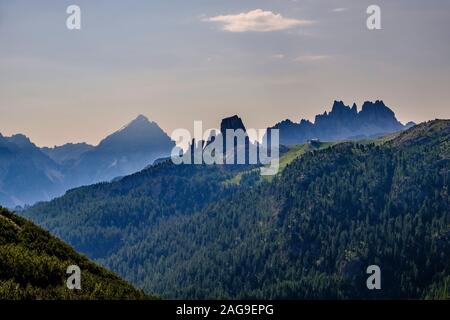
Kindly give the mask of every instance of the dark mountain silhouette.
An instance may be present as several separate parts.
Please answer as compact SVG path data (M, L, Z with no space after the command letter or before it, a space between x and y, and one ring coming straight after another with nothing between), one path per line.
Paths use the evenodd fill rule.
M193 159L195 150L202 152L202 150L219 138L222 139L223 162L229 164L232 162L235 164L250 164L250 157L249 153L250 147L254 147L256 151L260 147L259 144L251 144L246 128L241 118L234 114L233 116L222 119L220 126L220 132L212 131L206 142L204 141L196 141L193 139L190 145L189 150ZM234 141L229 141L229 147L227 143L227 131L231 129L231 134L235 134ZM238 161L238 153L242 153L244 157ZM239 135L243 133L243 138Z
M69 144L52 148L39 148L25 136L20 134L9 137L0 136L0 205L12 208L41 201L46 201L63 194L66 190L83 185L106 181L142 170L156 159L169 156L171 151L175 144L159 127L156 123L149 121L145 116L139 116L125 127L102 140L98 146L94 147L84 143L76 144Z
M242 129L240 130L246 131L246 129L241 118L236 115L227 118L225 118L221 121L220 130L223 135L226 135L226 130L230 129L231 130L237 130Z
M249 138L245 127L241 118L236 115L231 117L225 118L221 121L220 128L221 133L223 137L223 146L224 154L226 151L226 156L225 161L233 161L233 163L238 163L238 152L244 152L245 156L245 163L249 163L249 155L248 155L250 144ZM245 134L245 140L239 140L236 138L232 141L227 144L227 130L232 130L235 134L241 129ZM226 149L228 148L228 144L233 146L232 150Z
M288 119L281 122L271 128L280 129L280 144L289 145L300 144L312 139L318 139L326 141L333 141L372 138L378 136L406 129L415 124L410 122L406 126L402 124L397 120L393 111L385 105L383 101L378 100L374 102L366 101L362 106L362 110L358 112L356 104L351 107L347 106L341 101L335 101L331 111L316 116L314 123L302 119L299 123L295 123Z

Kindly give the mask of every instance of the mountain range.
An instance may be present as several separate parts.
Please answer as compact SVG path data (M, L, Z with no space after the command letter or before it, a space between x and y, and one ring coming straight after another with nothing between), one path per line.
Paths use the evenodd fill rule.
M258 169L241 166L179 165L166 161L115 181L73 189L60 198L34 206L20 213L66 241L75 248L149 293L156 293L165 298L208 299L443 299L450 297L450 178L450 120L436 120L417 125L406 130L374 139L367 139L356 142L314 142L290 147L280 160L281 171L273 177L261 177ZM366 268L371 265L380 266L382 278L382 290L368 290L366 286Z
M404 125L397 120L393 111L385 105L383 101L378 100L374 102L367 101L363 103L362 108L358 113L356 103L351 107L347 106L341 101L335 101L330 112L325 112L315 117L314 123L303 119L298 123L293 122L288 119L276 124L272 129L279 129L280 137L280 144L287 145L292 145L304 143L310 140L317 139L325 141L351 140L373 138L389 133L400 131L411 127L415 124L412 121Z
M30 204L40 200L48 200L61 193L65 185L62 167L45 154L42 150L32 143L26 136L18 134L11 137L4 137L0 135L0 204L7 207L13 207L17 205Z
M175 144L165 132L154 122L149 121L145 116L140 115L126 126L103 139L97 146L82 143L40 148L33 144L28 137L18 134L11 137L5 137L0 134L0 205L11 208L33 204L39 201L47 201L64 194L68 189L100 182L108 181L137 172L169 156ZM317 115L314 123L302 119L299 124L286 119L271 128L280 129L280 143L287 146L304 143L309 140L316 139L328 141L350 140L370 138L410 128L414 123L402 124L396 119L394 112L381 101L365 102L358 113L355 103L351 109L341 101L335 101L331 112ZM224 135L226 129L245 129L242 119L237 116L222 119L220 134ZM247 150L250 143L247 138L245 147Z
M63 145L52 148L39 148L25 136L20 134L9 137L0 136L0 204L11 208L48 200L61 195L69 189L80 186L110 180L116 177L130 174L141 170L160 157L167 156L175 145L168 135L154 122L150 122L146 117L141 115L125 126L102 140L97 146L92 146L85 143Z

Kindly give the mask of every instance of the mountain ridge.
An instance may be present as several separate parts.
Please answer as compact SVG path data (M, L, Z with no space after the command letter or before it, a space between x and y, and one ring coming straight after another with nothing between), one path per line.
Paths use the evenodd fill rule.
M67 190L80 186L115 179L144 169L159 159L165 159L169 156L175 144L165 132L154 122L139 114L134 120L101 140L96 147L84 143L68 144L52 148L38 148L26 135L18 134L8 138L0 135L0 203L8 207L22 206L40 201L46 201L63 194ZM403 130L412 124L405 126L398 122L393 111L386 106L382 100L371 102L366 101L358 113L356 104L347 107L342 101L335 101L330 112L317 115L314 123L303 119L297 124L288 119L278 123L271 128L280 129L280 145L301 144L312 139L318 139L326 141L353 140L363 139ZM246 129L240 116L234 115L221 121L221 135L227 129ZM251 145L247 137L245 144L245 150ZM16 171L17 183L11 173ZM224 137L224 147L226 142Z
M16 134L10 137L6 137L0 134L0 204L11 208L32 204L39 201L47 201L57 196L63 195L65 191L75 187L110 180L119 176L127 175L143 169L157 159L169 155L175 144L170 138L155 122L150 122L144 115L140 115L120 129L107 136L96 147L85 143L69 143L61 146L38 148L29 138L22 134Z
M414 124L410 122L405 126L396 119L395 114L390 108L386 106L382 100L376 100L375 102L365 101L358 113L357 105L353 103L352 107L345 105L343 101L334 101L331 111L316 115L314 123L308 120L302 119L298 124L289 119L284 120L274 125L270 129L280 129L280 144L287 145L301 144L313 139L319 139L325 141L329 141L370 138L406 129Z
M448 297L450 293L445 288L450 276L449 235L450 218L448 189L450 120L420 124L388 139L362 143L342 142L320 150L311 149L289 162L281 172L269 181L262 179L258 172L250 171L242 175L238 184L226 183L242 171L226 171L226 166L174 165L167 161L118 181L75 189L64 197L36 205L22 214L47 228L90 256L136 285L169 298L202 299L220 298L225 299L345 299L378 298L412 299ZM383 291L367 291L365 265L380 264L383 274Z

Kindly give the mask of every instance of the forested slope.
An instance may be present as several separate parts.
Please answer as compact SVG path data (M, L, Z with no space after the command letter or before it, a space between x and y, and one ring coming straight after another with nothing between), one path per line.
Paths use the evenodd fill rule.
M0 299L88 299L149 299L142 291L137 290L114 274L91 262L85 257L77 253L67 245L31 223L15 215L4 209L0 208ZM66 274L67 266L76 265L81 269L81 290L68 290L66 283L70 274Z
M271 180L261 179L255 170L241 177L240 184L223 184L234 174L221 168L208 166L157 166L114 183L98 185L75 190L59 199L33 207L24 214L48 228L79 249L148 292L155 292L165 297L188 298L444 298L449 296L448 279L450 272L450 207L449 188L450 156L450 121L439 120L419 125L381 143L342 143L323 150L309 151L288 163L282 172ZM366 267L374 264L380 266L382 274L382 289L371 291L366 288Z

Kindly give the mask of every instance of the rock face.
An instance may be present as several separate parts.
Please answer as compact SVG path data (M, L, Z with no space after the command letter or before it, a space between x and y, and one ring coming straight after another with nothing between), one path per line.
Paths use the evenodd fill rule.
M346 105L341 101L335 101L331 111L316 116L314 123L307 120L302 120L297 124L288 119L279 123L271 128L280 129L280 143L286 145L300 144L312 139L318 139L328 141L369 138L406 129L414 125L412 122L405 126L397 120L393 111L385 105L383 101L378 100L374 102L367 101L363 104L361 111L358 112L356 104L354 104L350 107Z
M229 163L231 162L235 164L242 163L240 164L249 164L249 151L250 143L249 138L247 134L246 129L241 118L235 115L233 117L224 118L221 122L221 133L223 137L223 146L224 150L225 162ZM227 137L226 130L234 130L237 134L236 130L241 130L245 132L245 140L235 139L233 141L227 141ZM239 158L238 153L240 153L244 155L243 163ZM233 145L232 149L229 148Z
M223 135L226 135L226 130L229 129L236 130L241 129L246 132L246 129L241 118L236 115L234 115L234 116L226 118L225 118L221 121L220 130Z
M253 144L251 143L244 124L241 118L236 115L222 119L220 126L220 132L212 131L206 141L197 141L193 139L190 144L189 151L193 160L195 152L200 153L207 147L217 139L221 139L222 142L223 162L230 164L250 164L250 147L254 147L255 152L258 152L259 144ZM234 141L227 141L227 130L232 130L231 134L235 134ZM241 135L237 130L243 130L244 136Z

